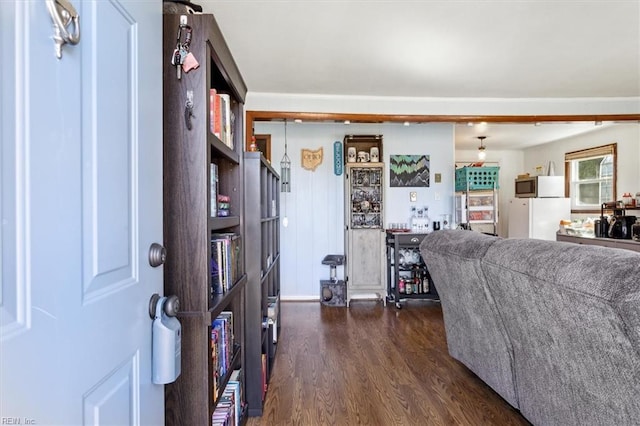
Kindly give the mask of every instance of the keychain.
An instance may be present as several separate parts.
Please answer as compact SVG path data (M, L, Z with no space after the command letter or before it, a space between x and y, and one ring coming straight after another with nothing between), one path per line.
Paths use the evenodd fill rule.
M176 67L176 75L178 79L181 79L182 70L186 73L199 67L199 64L194 55L189 50L192 37L192 28L187 23L187 15L180 15L180 24L178 28L176 42L176 47L172 55L171 64ZM183 36L184 32L184 41L182 40Z

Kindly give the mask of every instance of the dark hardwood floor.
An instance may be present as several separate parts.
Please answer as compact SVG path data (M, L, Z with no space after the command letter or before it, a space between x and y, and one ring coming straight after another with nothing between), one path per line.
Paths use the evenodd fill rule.
M317 302L282 302L281 307L281 330L275 362L262 417L249 418L248 426L277 425L530 425L521 415L463 365L448 355L441 310L439 303L420 301L405 304L400 311L389 305L385 309L379 301L351 301L351 308L326 307Z

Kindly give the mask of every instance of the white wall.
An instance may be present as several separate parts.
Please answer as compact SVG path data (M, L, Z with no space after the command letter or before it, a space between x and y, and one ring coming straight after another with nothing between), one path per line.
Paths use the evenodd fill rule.
M556 175L564 175L564 153L613 143L617 143L617 199L620 200L623 192L630 192L634 194L640 190L640 123L621 123L581 135L572 137L546 144L537 146L524 150L524 169L532 175L537 165L546 165L550 160L555 162Z
M441 220L440 214L452 214L452 206L454 182L453 124L420 124L409 126L398 124L354 124L347 126L340 123L298 123L288 122L287 127L288 154L292 162L292 189L290 193L281 193L281 216L285 216L285 202L289 225L285 227L281 225L281 292L283 299L319 298L319 280L329 278L329 267L320 263L326 254L344 254L344 175L335 176L333 166L333 145L335 141L342 141L346 134L383 134L383 157L386 165L385 214L385 224L392 222L408 222L410 209L409 191L418 192L418 205L428 205L431 220ZM389 188L389 156L395 154L425 154L430 156L431 172L431 186L427 188ZM272 134L271 143L272 165L280 171L279 163L284 153L284 122L255 122L254 129L255 134ZM316 150L321 147L325 150L323 163L313 172L301 168L301 148ZM442 182L437 184L433 182L435 173L442 173ZM344 278L344 268L338 267L338 278Z
M386 188L386 223L408 221L410 190L418 191L418 205L429 204L431 220L440 219L439 214L453 214L454 161L476 161L477 151L454 151L454 125L446 123L428 123L404 127L398 124L353 124L347 127L340 123L289 123L288 128L289 155L292 160L292 191L286 197L289 226L281 229L282 298L318 298L320 280L329 277L329 268L320 263L325 254L344 254L343 177L333 175L332 153L334 141L342 141L345 134L384 134L384 157L387 164L390 154L430 154L432 173L442 173L443 182L430 188ZM317 95L294 95L248 92L245 110L264 111L437 115L566 115L612 114L638 114L640 102L639 98L513 99L453 99L376 97ZM487 161L496 161L500 164L499 218L498 235L508 236L508 202L513 196L513 178L551 160L555 161L557 174L563 173L564 152L618 141L618 193L640 190L640 139L638 124L629 124L630 129L618 133L618 124L610 134L590 135L559 142L523 151L487 151ZM283 153L284 139L283 123L256 122L254 132L272 134L272 161L277 170ZM325 161L315 172L303 170L300 164L300 148L316 149L323 146ZM339 268L337 276L344 277L343 268ZM285 198L283 194L281 204L284 215ZM441 198L435 201L437 191Z
M498 235L508 237L508 202L514 195L514 186L513 181L518 174L528 173L535 176L537 166L543 166L545 174L550 161L555 162L555 175L564 175L564 155L568 152L604 145L616 142L618 147L617 198L621 198L622 193L630 191L634 194L640 190L640 123L619 123L599 130L518 151L495 151L488 148L486 162L498 162L500 166L499 215ZM456 150L456 162L472 162L477 161L477 150ZM572 215L573 218L595 215L589 215Z

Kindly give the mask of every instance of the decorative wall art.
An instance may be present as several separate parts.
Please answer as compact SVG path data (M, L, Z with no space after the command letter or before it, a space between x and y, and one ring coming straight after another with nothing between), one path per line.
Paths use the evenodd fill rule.
M323 159L323 149L321 146L318 150L302 149L301 152L301 163L303 168L307 170L314 171L322 163Z
M430 155L390 155L390 187L430 187Z
M342 175L343 169L343 146L341 141L335 141L333 146L334 152L334 175L338 176Z

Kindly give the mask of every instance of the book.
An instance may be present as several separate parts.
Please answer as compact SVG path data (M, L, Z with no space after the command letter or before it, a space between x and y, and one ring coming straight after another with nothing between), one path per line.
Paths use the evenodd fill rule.
M244 400L243 387L243 378L242 369L235 369L231 374L227 386L234 390L235 395L236 407L236 411L235 415L236 419L236 424L240 424L239 422L242 416L243 409L246 404Z
M241 237L235 233L214 233L211 238L211 248L212 256L218 268L219 277L214 283L213 269L212 272L212 288L219 290L213 294L222 294L229 290L244 272L241 253L242 247Z
M226 291L223 284L224 272L224 264L222 256L222 246L216 241L212 241L211 246L211 257L210 261L211 275L211 294L214 295L218 294L222 294Z
M214 103L213 124L214 122L213 129L213 134L220 139L221 139L222 124L221 119L221 106L220 95L216 94L214 97Z
M211 217L216 217L218 212L218 167L216 163L211 163L210 166L210 213Z
M232 149L234 148L233 142L231 138L231 100L229 94L219 94L220 99L221 117L221 139L226 145Z
M209 129L210 133L215 134L214 121L215 123L215 106L217 93L216 89L211 88L213 89L210 89L209 98Z

